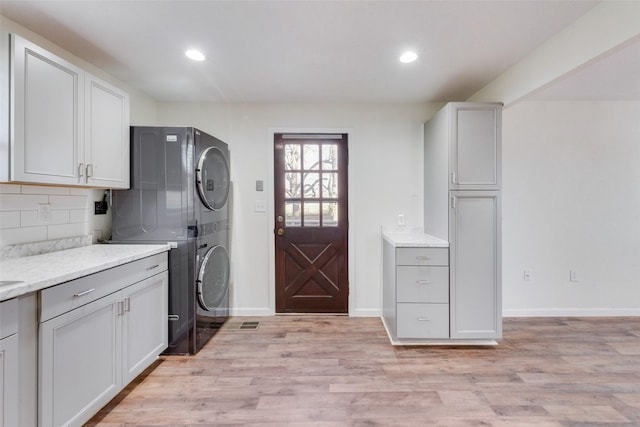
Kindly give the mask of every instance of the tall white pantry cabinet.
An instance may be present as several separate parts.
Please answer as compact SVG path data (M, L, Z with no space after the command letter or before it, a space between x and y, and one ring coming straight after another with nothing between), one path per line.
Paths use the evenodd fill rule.
M502 103L473 103L463 102L448 104L431 118L424 126L424 233L449 241L449 289L450 295L449 330L451 339L498 339L502 336L501 273L501 123Z

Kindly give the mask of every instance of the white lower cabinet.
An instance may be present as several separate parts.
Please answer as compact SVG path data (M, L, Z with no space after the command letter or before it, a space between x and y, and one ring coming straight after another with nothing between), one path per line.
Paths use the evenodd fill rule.
M63 284L43 291L41 298L41 312L55 317L41 319L39 334L39 427L80 426L89 419L124 388L128 383L152 363L167 345L166 319L167 313L168 278L165 253L164 260L153 257L127 264L122 274L118 274L117 268ZM126 280L126 273L134 264L137 271L146 271L150 269L159 273L133 283ZM70 306L76 300L83 305L58 315L55 308ZM103 289L119 289L102 297ZM162 269L158 268L158 262L164 262ZM90 301L92 294L99 298Z
M421 247L397 247L383 239L383 307L383 320L392 339L449 339L449 285L448 248L444 247L433 248Z
M7 427L18 426L18 407L19 403L18 394L18 359L18 303L17 299L0 302L0 427Z

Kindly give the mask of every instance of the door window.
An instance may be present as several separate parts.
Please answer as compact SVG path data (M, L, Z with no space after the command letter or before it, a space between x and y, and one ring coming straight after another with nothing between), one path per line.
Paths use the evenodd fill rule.
M338 227L338 201L339 197L338 176L338 145L329 141L319 143L315 141L307 143L302 141L284 143L285 169L284 179L285 227Z

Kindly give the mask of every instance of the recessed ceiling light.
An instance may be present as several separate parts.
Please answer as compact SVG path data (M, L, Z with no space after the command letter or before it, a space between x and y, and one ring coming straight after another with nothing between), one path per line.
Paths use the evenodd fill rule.
M399 60L404 63L410 63L416 60L418 56L415 52L411 51L406 51L400 56Z
M205 57L203 53L195 49L190 49L185 52L186 56L191 59L195 61L204 61Z

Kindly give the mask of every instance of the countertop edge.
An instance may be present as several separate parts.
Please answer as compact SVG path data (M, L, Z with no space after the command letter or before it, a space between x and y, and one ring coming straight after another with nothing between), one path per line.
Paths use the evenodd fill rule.
M134 252L122 255L106 257L98 262L94 261L88 264L79 266L73 270L68 270L42 278L38 277L32 280L24 280L20 277L14 278L21 281L17 283L0 286L0 301L8 300L82 277L145 258L170 250L170 246L166 244L128 245L94 245L34 256L14 259L9 262L16 264L28 258L33 262L40 260L55 264L57 257L67 257L71 254L81 255L93 250L88 248L107 246L125 246ZM5 279L14 280L12 276Z
M421 232L411 233L404 233L384 232L382 234L383 239L387 241L395 247L399 248L404 247L440 248L449 248L449 242L439 238Z

